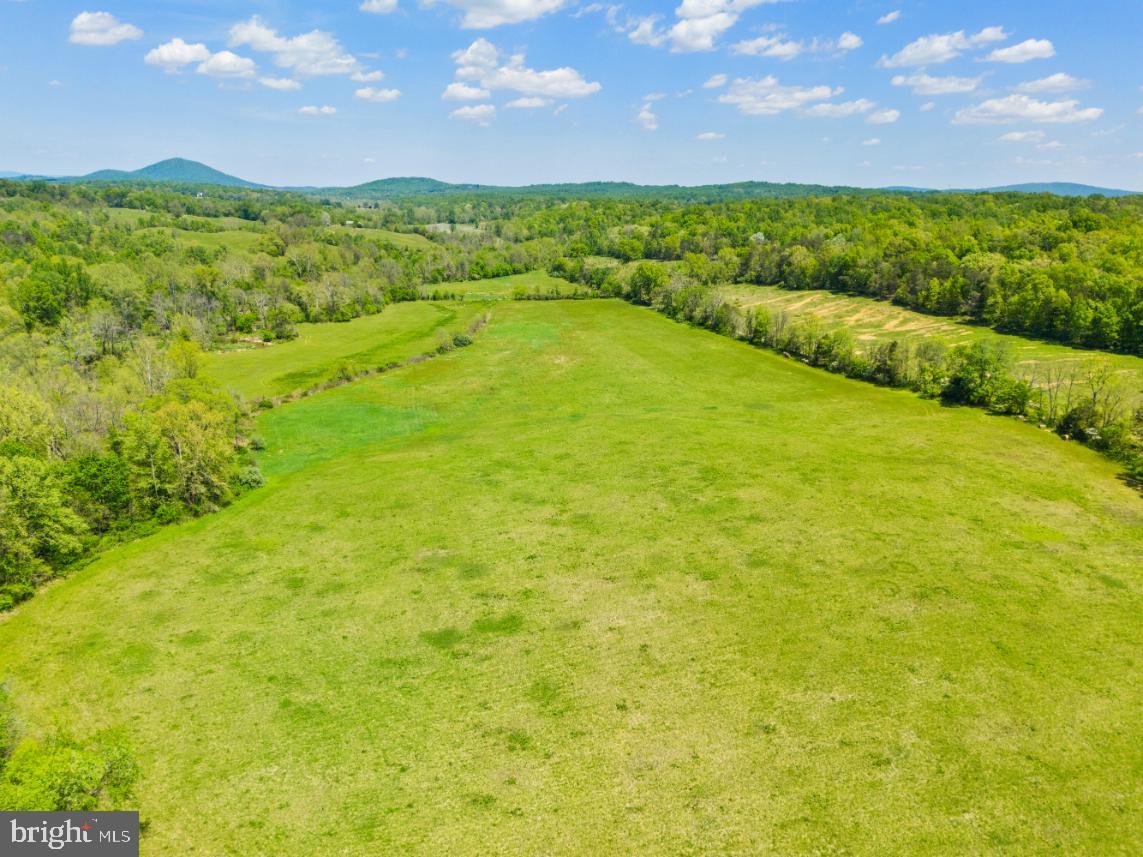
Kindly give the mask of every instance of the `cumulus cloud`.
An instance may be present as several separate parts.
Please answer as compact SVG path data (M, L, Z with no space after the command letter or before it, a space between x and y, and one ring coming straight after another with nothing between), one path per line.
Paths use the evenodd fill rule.
M877 20L877 25L885 25L893 23L900 19L902 13L898 10L887 13Z
M898 121L901 115L900 111L895 109L883 109L874 112L867 117L867 123L881 125L892 124Z
M296 91L302 89L302 84L295 80L289 78L267 77L259 78L259 83L268 88L280 91Z
M923 95L936 95L969 93L975 91L983 80L983 77L968 78L951 76L941 77L932 76L922 72L909 75L895 75L891 81L894 86L903 87L910 87L914 94Z
M1029 94L1050 93L1063 93L1083 90L1091 86L1091 81L1080 79L1066 73L1058 73L1041 79L1021 83L1015 88L1017 92Z
M697 135L695 139L702 141L715 141L725 139L725 134L718 132L709 131L707 132L703 132Z
M463 12L461 27L471 29L483 29L534 20L563 8L567 4L567 0L444 0L447 4Z
M967 35L964 30L943 34L935 34L922 37L907 45L895 55L882 57L878 65L889 68L920 66L940 64L959 57L964 51L993 42L1002 41L1008 37L1002 27L986 27L974 35Z
M1055 48L1051 41L1045 40L1029 39L1016 45L992 51L985 59L987 61L1014 64L1022 63L1038 59L1045 59L1055 56Z
M375 82L383 80L385 76L382 71L376 70L374 71L358 71L351 74L349 79L355 82Z
M843 89L823 85L811 87L792 86L782 85L776 77L770 75L760 79L736 78L725 93L719 97L718 102L735 106L742 113L748 115L769 116L800 108L815 102L823 102L842 93Z
M520 109L533 109L542 108L550 105L553 102L549 99L532 96L530 97L523 97L512 100L505 104L505 108Z
M374 103L385 103L393 101L399 98L401 94L400 90L396 89L385 89L370 87L356 88L354 95L358 99Z
M925 103L919 108L921 112L929 112L933 110L936 106L935 102L930 101Z
M309 105L299 108L298 113L307 116L320 116L336 114L337 110L332 106L320 106Z
M652 102L645 102L637 113L636 120L645 130L652 131L657 130L659 126L657 115L652 111Z
M874 102L863 98L846 102L815 104L804 111L807 116L822 118L843 118L869 112L875 106Z
M473 86L460 82L454 82L447 86L441 96L445 100L483 100L488 98L492 95L489 90Z
M702 86L707 89L721 88L727 84L728 78L726 74L719 73L711 76Z
M881 140L878 138L870 138L862 142L862 146L870 147L877 146L881 144Z
M161 67L168 73L175 73L185 66L194 63L200 63L209 59L212 53L203 43L193 43L189 44L180 38L175 38L170 41L160 45L147 53L144 58L145 63Z
M240 56L230 51L224 50L212 55L198 66L196 70L198 74L219 78L248 78L254 76L257 68L255 62L248 58Z
M1040 123L1066 124L1097 120L1104 113L1102 108L1080 108L1078 100L1070 99L1053 102L1045 102L1023 94L1015 94L1006 97L991 99L972 107L959 111L954 118L954 124L1000 124L1024 121Z
M139 28L128 23L121 22L109 12L81 12L71 21L69 39L70 43L92 46L111 46L127 40L135 40L142 37L143 31Z
M300 76L346 75L362 71L360 62L345 50L332 34L316 29L296 37L285 37L265 24L259 16L255 15L247 21L236 24L229 31L229 47L246 45L256 51L273 54L275 64L281 68L290 69Z
M388 14L396 10L398 5L398 0L363 0L359 7L360 11L376 14Z
M451 118L472 122L479 125L486 126L490 124L494 120L496 113L496 109L494 105L488 104L482 104L478 105L470 105L459 108L450 113Z
M569 67L546 70L535 70L525 66L525 55L521 53L513 54L505 63L501 63L499 49L481 37L475 41L466 49L455 52L452 56L457 65L456 75L457 79L476 81L481 88L492 91L499 90L513 91L519 94L552 98L579 98L601 91L600 83L586 81L578 71Z

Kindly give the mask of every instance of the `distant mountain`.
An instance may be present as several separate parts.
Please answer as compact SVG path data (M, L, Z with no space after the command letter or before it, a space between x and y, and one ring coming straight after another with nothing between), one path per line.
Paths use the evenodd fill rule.
M1062 196L1078 196L1083 197L1097 195L1108 197L1136 196L1139 192L1116 189L1112 189L1073 183L1055 182L1053 183L1033 183L987 188L987 192L1014 192L1038 194L1047 193Z
M171 158L134 171L110 170L101 170L83 176L66 179L73 182L116 181L138 181L164 183L217 185L254 188L260 186L217 170L199 162L180 158Z
M749 181L730 184L693 186L675 185L642 185L626 182L602 182L542 184L519 186L505 186L465 183L455 184L425 177L398 177L381 179L349 187L271 187L250 182L192 160L174 157L134 171L106 169L76 177L47 177L0 171L0 179L26 180L37 179L62 182L139 182L187 185L210 185L240 188L285 190L332 199L360 202L374 202L411 197L468 194L539 195L571 198L610 197L660 198L695 203L749 199L802 197L883 192L900 193L969 193L992 192L1047 193L1062 196L1093 196L1119 197L1133 195L1138 192L1071 183L1031 183L981 189L940 190L902 186L873 189L855 187Z
M1108 197L1120 197L1137 195L1141 192L1117 189L1113 189L1074 183L1057 182L1055 183L1030 183L974 189L953 189L941 190L903 186L896 186L881 188L885 191L908 193L1019 193L1038 194L1045 193L1062 196L1086 197L1096 195Z

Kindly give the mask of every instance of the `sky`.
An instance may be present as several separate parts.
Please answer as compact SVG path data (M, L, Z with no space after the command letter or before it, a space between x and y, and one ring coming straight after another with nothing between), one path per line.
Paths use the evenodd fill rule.
M0 0L0 171L72 176L103 168L135 169L168 157L187 157L249 180L274 185L348 185L390 176L428 176L447 181L504 184L604 180L687 185L753 180L866 186L978 187L1034 181L1071 181L1143 191L1143 2L876 0L627 0L621 3L529 0Z

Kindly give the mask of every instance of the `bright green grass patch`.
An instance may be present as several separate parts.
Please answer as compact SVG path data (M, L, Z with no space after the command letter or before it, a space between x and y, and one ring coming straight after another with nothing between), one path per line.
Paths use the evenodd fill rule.
M1049 367L1081 371L1095 361L1106 361L1111 365L1133 401L1143 403L1143 357L1078 349L1013 335L999 333L989 328L924 314L871 298L839 295L828 291L795 291L767 286L736 285L726 287L721 291L740 306L764 306L772 313L785 312L792 318L810 314L821 320L825 329L847 326L852 332L860 349L891 339L914 341L932 339L951 347L980 340L1000 341L1008 345L1017 364L1018 374L1035 382L1043 380Z
M426 294L431 294L436 291L462 295L465 300L496 300L511 299L517 291L522 291L526 294L569 294L575 290L575 286L567 281L550 275L545 271L538 270L520 274L488 279L423 285L421 291Z
M250 399L262 396L276 396L311 388L334 377L342 366L350 368L354 373L379 367L433 350L448 335L465 330L483 310L480 305L419 301L389 305L381 313L355 319L345 323L303 324L298 326L299 336L294 340L237 351L214 352L208 355L207 372Z
M1143 503L1097 454L1032 427L830 375L616 301L502 303L473 346L264 413L268 485L221 512L114 551L26 604L0 626L0 663L32 728L125 726L145 771L139 801L149 825L144 854L426 854L1125 854L1143 851L1143 622Z
M158 233L173 238L180 247L196 246L210 249L223 248L239 255L253 253L263 239L263 235L255 231L238 229L230 229L219 232L204 232L165 227L153 227L137 230L137 234Z

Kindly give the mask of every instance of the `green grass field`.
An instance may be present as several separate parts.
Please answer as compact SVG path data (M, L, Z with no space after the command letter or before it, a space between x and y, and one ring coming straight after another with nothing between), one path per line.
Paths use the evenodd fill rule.
M772 313L785 312L791 319L809 314L821 320L824 329L846 327L852 331L859 348L893 339L916 342L922 339L933 339L950 347L979 340L1003 341L1011 350L1019 374L1034 381L1043 379L1049 367L1080 371L1094 361L1107 361L1113 367L1124 389L1135 403L1143 403L1143 358L1081 349L1000 333L986 327L961 323L956 320L923 314L885 302L863 297L840 295L826 291L795 291L769 286L734 285L723 288L723 294L740 306L762 306Z
M530 294L567 294L575 290L575 286L567 281L550 275L545 271L537 270L521 274L478 280L451 282L422 286L421 291L426 295L431 295L434 291L461 295L465 301L485 301L511 299L518 289Z
M207 371L227 387L250 399L261 396L278 396L310 388L333 378L342 364L347 363L357 371L378 367L432 350L448 335L466 330L483 309L476 304L417 301L390 305L380 313L337 324L300 324L295 340L237 350L213 352L207 356Z
M1143 841L1143 502L1096 453L1027 425L830 375L617 301L500 302L473 346L271 410L260 417L267 485L220 512L115 550L0 621L0 664L30 729L124 727L138 748L146 855L371 855L1140 854ZM280 347L249 353L234 378L280 379L303 366Z

